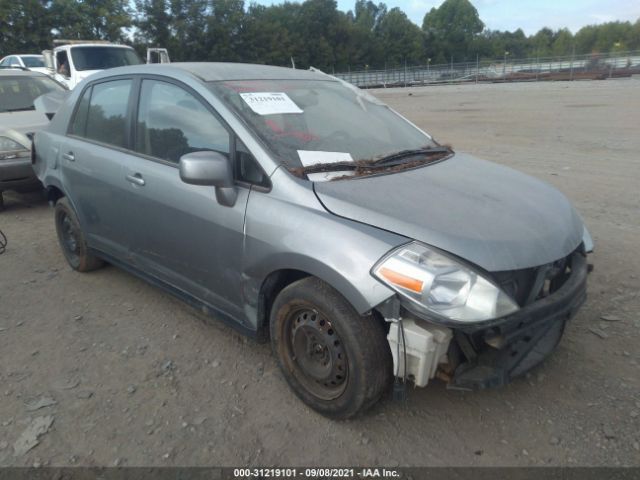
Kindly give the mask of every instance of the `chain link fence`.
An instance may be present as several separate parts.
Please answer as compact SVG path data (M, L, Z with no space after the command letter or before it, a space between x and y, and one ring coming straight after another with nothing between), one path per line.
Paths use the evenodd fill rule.
M475 62L412 66L379 70L363 70L335 73L336 76L361 88L397 87L449 83L464 83L530 81L548 81L617 78L640 74L640 51L605 54L595 54L565 57L510 59L507 54L502 60L479 60Z

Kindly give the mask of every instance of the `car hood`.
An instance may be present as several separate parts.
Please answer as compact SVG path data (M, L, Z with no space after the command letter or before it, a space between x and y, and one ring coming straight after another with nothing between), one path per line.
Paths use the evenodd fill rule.
M31 133L43 129L49 122L45 114L39 111L33 110L27 110L29 111L7 112L0 113L0 131L5 130L13 130L22 133Z
M319 199L328 211L336 215L364 223L414 239L451 253L492 272L528 268L552 262L568 255L580 244L583 234L583 222L564 195L546 183L503 166L462 154L456 154L450 159L420 168L402 171L397 173L356 179L314 183L314 188Z

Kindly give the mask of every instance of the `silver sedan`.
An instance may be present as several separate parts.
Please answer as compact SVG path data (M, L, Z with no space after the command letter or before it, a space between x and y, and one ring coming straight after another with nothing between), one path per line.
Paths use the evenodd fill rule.
M0 69L0 209L3 204L2 191L7 190L14 190L21 191L37 188L40 184L31 166L31 144L34 133L48 124L48 120L44 114L35 110L34 100L41 95L55 91L65 91L62 86L44 74L16 69Z

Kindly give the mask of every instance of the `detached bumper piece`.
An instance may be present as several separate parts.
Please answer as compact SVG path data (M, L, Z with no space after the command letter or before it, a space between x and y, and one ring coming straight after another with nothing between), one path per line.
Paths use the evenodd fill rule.
M567 278L559 288L549 295L522 308L517 313L478 327L466 327L457 329L448 353L450 364L454 366L453 373L447 388L469 390L474 390L502 386L536 366L554 350L561 338L567 321L574 316L586 299L586 289L587 267L586 258L578 251L568 257L570 271Z

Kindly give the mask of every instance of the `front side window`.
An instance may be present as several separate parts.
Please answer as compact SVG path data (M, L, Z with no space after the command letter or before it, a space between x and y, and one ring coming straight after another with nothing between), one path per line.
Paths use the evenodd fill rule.
M70 68L67 54L64 50L56 53L57 73L67 78L70 77Z
M136 132L135 149L140 153L177 164L181 156L191 152L209 150L228 155L230 151L230 135L219 120L194 96L182 88L170 83L153 80L144 80L142 83Z
M86 123L86 138L118 147L127 148L127 112L132 83L131 79L124 79L95 84L92 88Z

